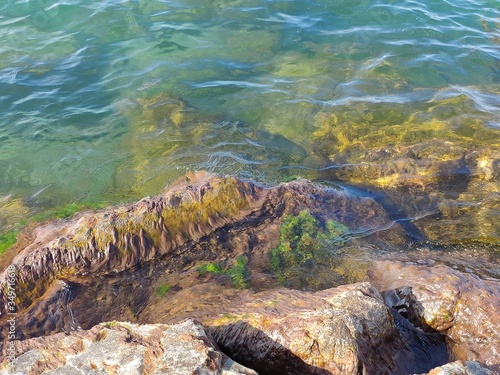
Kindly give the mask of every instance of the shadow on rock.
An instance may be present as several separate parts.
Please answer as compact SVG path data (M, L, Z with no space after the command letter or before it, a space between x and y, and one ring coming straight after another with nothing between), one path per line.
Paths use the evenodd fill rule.
M326 375L331 374L331 372L307 363L289 349L273 339L263 331L258 329L243 321L239 321L229 325L216 328L223 330L229 340L219 340L225 343L219 346L225 354L247 367L254 369L261 375L289 374L318 375ZM241 340L242 334L248 340ZM254 343L249 345L250 340Z

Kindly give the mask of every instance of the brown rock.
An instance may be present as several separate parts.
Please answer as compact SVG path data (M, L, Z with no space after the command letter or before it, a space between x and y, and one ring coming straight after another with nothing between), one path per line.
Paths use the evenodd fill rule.
M368 283L359 283L312 293L282 289L254 294L246 303L235 307L216 319L206 319L205 324L210 326L209 331L222 349L236 360L257 370L261 374L403 374L428 371L436 365L448 361L444 342L430 342L424 333L413 329L413 343L408 342L397 326L405 323L394 322L390 309L386 307L380 294ZM418 352L424 347L430 352L423 356ZM417 349L416 341L424 344Z
M464 362L460 361L456 361L436 368L430 371L428 375L495 375L495 372L494 372L482 364L478 362L474 361L466 361Z
M381 206L371 199L358 197L303 180L299 180L269 188L248 181L202 173L187 177L157 197L145 198L134 204L78 214L73 219L54 222L35 228L32 235L28 237L31 242L16 255L11 264L15 272L15 303L19 318L16 333L18 340L64 330L68 331L79 325L86 330L103 321L120 320L134 320L145 323L169 322L180 317L168 312L168 299L158 299L157 288L168 283L174 293L212 279L200 277L197 267L200 263L222 262L229 266L236 257L243 255L247 259L249 285L259 289L275 287L277 283L269 268L270 251L278 244L281 223L287 215L297 215L305 209L322 225L328 220L337 221L354 232L374 233L370 236L351 239L349 245L354 247L363 241L371 244L365 248L371 252L375 243L402 243L406 237L399 226L394 224ZM321 278L313 277L304 278L303 288L326 288L346 282L358 281L366 273L339 269L351 253L339 251L328 266L321 269ZM0 274L0 307L7 304L8 270ZM7 327L5 311L1 311L0 324L4 338ZM153 304L156 310L148 310L142 321L140 314ZM348 267L366 269L368 262ZM63 286L69 287L69 293L62 293ZM195 310L197 301L196 296L192 302Z
M153 374L189 375L194 374L213 375L257 375L256 372L233 361L220 351L214 341L197 321L190 320L171 326L161 324L151 325L139 325L121 322L113 322L100 324L87 331L74 332L70 335L60 334L17 342L17 359L9 365L4 353L0 354L0 374L25 374L36 375L48 372L55 374L95 373L104 374Z
M500 335L500 282L496 280L483 280L473 274L461 272L443 265L433 267L421 266L408 262L378 261L373 264L371 271L371 280L380 291L390 291L385 293L386 301L401 310L415 323L446 334L451 348L458 360L479 361L491 366L500 366L500 360Z

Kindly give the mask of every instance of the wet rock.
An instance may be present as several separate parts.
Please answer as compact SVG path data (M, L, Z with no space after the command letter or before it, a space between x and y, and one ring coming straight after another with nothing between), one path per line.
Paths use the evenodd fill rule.
M500 319L499 315L500 307L500 282L494 279L484 280L471 273L464 273L443 265L437 265L433 267L422 266L409 262L377 261L372 265L370 279L379 290L383 291L388 305L395 308L417 325L444 333L448 339L450 347L457 359L467 361L479 361L491 366L500 367L500 356L498 352L500 345Z
M482 364L476 361L456 361L436 368L430 371L428 375L493 375L496 373L491 370Z
M370 150L365 155L338 167L326 170L321 174L324 179L338 179L377 190L373 195L391 214L395 220L411 219L422 235L423 239L439 245L453 245L478 242L489 244L497 244L500 237L500 227L495 219L500 211L500 202L498 194L500 187L499 181L500 150L495 147L484 148L474 147L437 140L407 145L388 145Z
M168 314L169 299L158 298L158 287L171 289L173 294L215 278L232 282L237 276L243 285L264 289L277 286L277 281L270 268L271 250L279 245L281 223L288 217L297 216L306 209L319 227L327 226L330 221L339 223L348 230L344 239L350 246L357 247L362 243L370 244L366 247L371 253L373 246L404 243L406 236L399 226L392 222L380 205L371 199L354 196L303 180L299 180L269 188L234 178L201 173L187 177L161 195L144 199L131 205L78 214L73 219L54 222L35 228L31 236L31 242L18 253L10 264L15 271L15 303L19 317L17 334L20 339L71 329L74 318L82 328L87 329L102 321L134 319L145 323L158 322L160 315L165 323L180 316ZM312 273L306 278L297 278L296 287L316 289L334 286L364 277L364 273L334 271L350 260L349 251L333 247L328 262L317 266L317 279ZM198 266L209 262L219 264L227 272L222 275L199 275ZM8 272L4 271L0 278L0 297L5 307L8 300L6 291ZM238 275L230 273L237 265L236 259L244 259L242 272ZM70 298L58 290L65 284L71 289ZM357 268L366 269L369 261L359 261ZM5 332L6 322L5 314L0 320ZM181 301L197 304L198 298ZM140 321L143 311L148 318ZM87 314L91 308L96 314ZM149 309L154 304L157 311Z
M216 319L207 319L205 323L212 335L224 352L240 362L255 369L261 374L369 374L378 373L401 374L425 372L448 359L445 345L442 339L430 336L417 329L406 327L414 336L410 339L402 334L399 323L394 321L390 309L386 307L380 294L368 283L359 283L312 293L282 289L263 292L250 296L246 302L232 308Z
M74 332L70 335L60 334L18 342L16 344L16 360L9 365L4 351L0 356L0 374L30 374L35 375L44 373L59 374L91 373L116 374L182 374L257 375L256 372L235 362L220 351L215 343L198 321L190 320L175 325L139 325L122 322L113 322L100 324L87 331Z
M380 191L379 201L387 207L396 220L411 218L425 240L437 244L452 245L477 242L499 245L500 228L498 224L499 200L500 132L489 124L493 119L490 114L479 112L471 99L462 94L445 90L443 96L424 104L419 108L411 108L404 104L369 104L343 105L329 111L320 111L315 118L316 128L311 146L313 153L330 165L319 173L320 177L329 180L338 180Z

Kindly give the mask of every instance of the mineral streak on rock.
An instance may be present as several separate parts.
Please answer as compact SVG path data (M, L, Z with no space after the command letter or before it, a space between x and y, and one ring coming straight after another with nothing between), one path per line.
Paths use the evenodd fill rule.
M496 370L500 371L500 354L498 350L500 346L500 315L500 283L497 279L483 280L471 273L464 273L444 265L432 267L421 266L411 262L377 261L372 264L370 279L380 291L394 291L390 294L384 293L389 305L393 305L404 312L414 324L429 328L446 334L451 348L457 359L467 361L479 361L488 365L496 366Z
M100 314L119 313L117 293L126 293L126 298L140 298L139 302L132 304L130 317L135 318L151 296L150 282L167 269L179 276L198 259L215 259L222 256L248 255L252 264L260 263L260 272L265 271L269 253L279 235L279 222L284 215L297 215L305 208L323 222L334 220L353 230L380 231L380 236L391 236L392 241L404 242L404 232L388 218L384 210L372 199L351 197L344 193L302 180L265 188L249 181L201 173L186 178L159 196L143 199L131 205L78 214L73 219L49 223L34 230L31 243L19 252L11 262L16 271L16 304L21 316L17 334L20 339L59 331L58 324L50 320L58 314L43 314L43 310L51 311L61 304L56 290L61 280L75 287L76 299L72 304L77 321L83 315L88 325L81 324L85 329L100 322ZM6 303L6 271L0 277L0 300ZM92 284L92 293L87 293L85 304L79 298L78 287ZM255 242L259 231L268 232L269 240L262 244ZM138 289L127 289L135 277L143 277ZM91 302L100 309L89 316ZM107 320L127 318L123 315L108 316ZM260 255L253 254L253 248L261 247Z

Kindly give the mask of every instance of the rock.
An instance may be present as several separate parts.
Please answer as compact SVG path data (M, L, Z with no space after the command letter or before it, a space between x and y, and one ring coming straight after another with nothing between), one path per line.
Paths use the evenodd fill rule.
M471 273L461 272L444 265L437 265L433 267L421 266L411 262L377 261L372 266L370 279L379 290L385 291L384 296L389 306L393 306L399 310L417 325L445 334L448 340L450 347L457 359L465 361L478 361L490 366L495 366L500 371L500 354L497 350L500 346L500 288L500 282L494 279L484 280Z
M440 366L430 371L428 375L495 375L495 373L480 363L475 361L466 361L464 362L460 361L456 361L442 366Z
M256 370L261 374L372 374L377 373L404 374L428 371L439 364L446 363L448 358L444 341L434 335L428 335L416 328L403 328L412 330L412 337L404 335L400 330L401 322L394 322L390 309L386 307L380 294L368 283L359 283L312 293L282 289L254 294L244 303L234 307L216 319L207 319L204 323L223 351L238 361Z
M157 289L171 290L172 294L218 277L221 283L239 280L239 287L246 285L264 289L278 285L269 265L272 249L279 245L281 224L288 218L298 216L305 211L317 227L310 230L320 231L330 223L348 230L342 233L344 247L333 246L321 253L325 261L317 262L315 258L301 260L297 267L315 266L315 274L299 272L289 282L296 287L311 289L327 288L364 277L368 262L358 262L354 268L363 270L354 272L348 246L358 250L364 247L370 254L377 243L382 248L405 242L406 236L399 226L393 223L380 205L370 198L358 197L303 180L267 187L235 178L202 173L186 177L161 195L143 199L134 204L78 214L72 219L53 222L35 228L27 245L12 260L11 269L15 270L15 303L19 317L17 336L22 339L64 330L69 332L75 325L87 329L103 321L132 319L145 323L167 322L180 316L164 315L171 299L159 299ZM227 273L220 275L199 275L198 266L217 263ZM8 271L0 274L0 300L7 304ZM141 320L141 313L153 304L157 310L148 312L149 320ZM179 301L184 305L199 303L196 297ZM6 319L4 314L0 319L5 335ZM354 235L346 245L350 231ZM344 262L350 270L342 270ZM359 236L360 232L373 235ZM360 259L368 259L360 253ZM90 308L95 314L88 314Z
M189 320L175 325L156 324L152 325L140 325L122 322L112 322L100 324L87 331L72 332L71 335L60 334L44 337L31 339L17 343L17 359L8 366L5 353L0 354L0 374L28 374L36 375L44 373L57 375L83 373L110 374L153 374L188 375L194 374L205 375L257 375L256 372L235 362L222 353L200 323L194 320Z
M500 188L500 132L489 124L494 120L489 113L478 111L473 101L465 95L456 92L425 103L419 108L402 104L359 103L336 106L332 109L318 112L315 119L316 128L311 146L313 152L332 167L321 170L317 179L340 181L377 190L379 202L389 209L394 219L410 219L422 234L423 238L437 244L450 245L479 242L499 245L500 225L497 219L500 206L498 192Z

